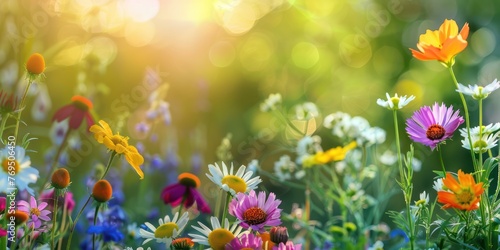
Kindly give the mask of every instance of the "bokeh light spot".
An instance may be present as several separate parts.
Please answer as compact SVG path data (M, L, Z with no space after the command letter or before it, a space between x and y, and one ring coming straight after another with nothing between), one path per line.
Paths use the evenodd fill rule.
M490 30L487 28L483 27L472 34L470 42L471 46L471 47L478 56L483 57L484 57L492 53L495 48L496 44L495 34Z
M222 26L229 32L235 34L242 34L248 32L254 25L258 14L252 4L245 1L239 1L237 4L229 6L224 6L222 17Z
M295 65L298 67L306 69L313 67L318 61L319 59L319 52L316 46L313 44L305 42L298 42L294 47L292 51L292 59Z
M234 47L230 42L226 41L220 41L216 43L210 48L209 54L209 58L211 62L214 66L221 67L225 67L231 64L234 60L236 56L236 51Z
M160 4L158 0L126 0L122 3L126 14L133 20L139 22L143 22L148 21L155 17L159 10Z
M111 63L116 57L117 51L117 47L113 40L107 37L102 36L98 36L93 38L87 42L84 48L84 56L89 57L94 57L99 61L101 65L105 66Z
M364 36L360 34L356 34L354 35L350 35L344 38L341 42L339 48L340 57L343 62L347 65L354 68L361 68L371 59L372 55L372 51L371 46L368 39Z
M379 49L375 52L372 60L375 71L381 76L388 78L396 75L402 71L404 64L403 58L399 50L388 46L384 46Z
M154 24L147 22L143 23L130 23L126 26L125 33L125 38L130 45L137 47L141 47L147 45L152 41L155 36L155 32L156 30Z
M244 41L240 48L239 55L241 63L244 68L249 71L256 71L263 70L269 63L272 54L274 49L270 41L266 35L258 33L253 33L248 39Z

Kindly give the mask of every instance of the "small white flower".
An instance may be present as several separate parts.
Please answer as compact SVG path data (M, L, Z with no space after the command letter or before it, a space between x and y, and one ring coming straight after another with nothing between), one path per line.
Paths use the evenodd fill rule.
M323 125L326 128L331 129L338 123L345 122L351 119L350 115L339 111L340 112L338 112L331 114L328 115L324 118Z
M412 161L412 167L415 172L419 172L421 169L422 163L419 159L413 158Z
M467 87L461 84L458 84L458 88L456 91L473 97L474 99L479 100L487 98L489 94L496 90L496 89L500 88L500 83L496 78L493 82L484 87L483 86L473 85L475 86L469 85Z
M389 150L386 150L379 158L380 162L386 165L390 165L388 166L395 164L397 160L397 155L393 152Z
M474 127L470 129L471 136L474 135L479 136L481 132L481 135L487 135L493 133L498 130L500 129L500 123L496 123L494 124L489 124L485 126L482 126L482 127L481 131L479 126ZM459 130L462 137L467 138L467 129L465 128L463 128Z
M277 93L275 94L270 94L268 98L260 105L260 109L262 112L266 112L271 111L277 109L277 106L282 103L282 98L281 94Z
M375 144L382 144L386 139L386 131L378 127L371 127L363 131L361 131L360 137L357 138L357 143L358 145L362 145L366 143L367 146Z
M389 97L391 96L387 93L386 92L387 101L380 99L377 100L377 104L383 107L387 108L391 110L396 110L401 109L405 106L410 102L416 98L412 94L410 97L404 96L399 97L397 93L396 93L394 97Z
M469 150L473 149L475 153L483 153L496 146L497 146L499 132L498 132L494 134L484 134L480 136L476 134L471 134L472 148L470 142L467 136L465 135L463 140L461 141L463 147Z
M295 171L297 166L296 165L292 160L291 162L290 156L286 155L280 156L280 160L275 162L274 165L274 171L279 180L282 181L290 180L292 177L292 175Z
M252 189L256 189L258 184L262 182L259 176L253 177L252 179L253 171L246 171L246 166L242 165L234 174L233 167L233 162L229 170L223 161L222 163L222 168L216 162L215 165L209 164L209 170L210 174L207 173L206 176L213 182L225 191L230 193L234 197L238 192L247 193Z
M310 102L306 102L299 105L295 106L295 118L299 120L307 120L318 117L319 116L319 112L317 107L315 103Z
M444 185L443 182L443 178L440 178L434 181L433 189L439 192L440 191L444 191L443 186Z
M140 234L140 237L145 238L142 244L143 245L150 241L154 239L159 243L165 243L167 248L169 248L172 240L178 237L187 224L189 220L189 216L188 212L183 213L179 219L179 214L177 211L172 219L167 214L165 217L158 220L160 226L156 227L148 222L144 223L149 230L141 229L139 230Z
M417 206L424 206L428 204L429 202L429 196L426 192L425 190L424 192L420 193L420 198L419 200L415 202Z

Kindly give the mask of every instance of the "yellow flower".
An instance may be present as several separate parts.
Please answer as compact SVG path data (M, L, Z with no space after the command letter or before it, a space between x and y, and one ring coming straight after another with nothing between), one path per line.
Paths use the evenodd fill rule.
M427 30L425 34L420 35L419 40L417 44L418 50L410 49L414 57L420 60L437 60L443 63L448 67L453 65L455 56L467 47L467 39L469 32L469 27L468 23L465 23L459 34L458 27L455 21L446 19L440 27L439 30Z
M144 177L143 171L139 167L144 163L144 159L134 146L128 144L128 137L122 136L118 134L120 133L114 134L108 124L104 121L100 120L98 125L92 125L89 130L93 133L96 140L100 143L105 145L108 149L117 153L118 154L124 154L127 161L135 170L140 177L142 180Z
M312 167L313 165L326 164L332 162L344 160L345 157L347 152L353 149L357 146L356 142L353 141L344 147L339 146L328 150L323 152L317 152L315 155L305 158L303 162L303 166L306 168L308 167Z
M477 185L472 175L466 174L460 169L458 172L458 181L449 173L447 173L445 178L443 178L443 187L446 187L446 190L438 191L438 202L439 202L444 204L442 208L445 209L453 207L462 210L466 210L468 211L478 209L481 196L484 191L483 184L481 181Z

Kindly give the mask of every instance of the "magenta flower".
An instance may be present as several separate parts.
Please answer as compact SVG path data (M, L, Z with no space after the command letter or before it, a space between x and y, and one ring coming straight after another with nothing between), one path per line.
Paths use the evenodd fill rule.
M251 233L245 233L240 236L235 238L225 245L225 250L238 250L243 249L254 250L258 250L262 249L262 245L263 243L261 237L255 235Z
M200 187L201 183L198 177L190 173L183 173L178 176L178 183L173 184L168 186L164 188L161 194L161 197L165 204L170 204L175 207L176 206L183 202L182 206L183 205L186 209L190 207L196 202L198 208L201 212L206 213L211 213L211 210L208 204L201 195L196 188Z
M264 226L276 226L281 224L280 215L281 210L278 207L282 200L275 200L275 193L270 193L267 201L265 192L259 192L258 197L254 190L250 190L249 194L242 193L238 193L229 204L229 213L237 218L240 222L240 226L246 229L250 228L261 233L265 231Z
M58 200L58 208L67 210L71 213L73 210L76 204L74 200L72 192L68 191L64 193L63 197L59 197ZM48 205L47 209L53 211L54 207L53 207L55 199L55 194L54 189L50 189L52 190L45 191L40 194L40 201L45 201L49 204Z
M448 109L443 102L440 107L437 102L431 107L425 106L415 112L411 118L406 121L407 126L406 130L410 138L414 141L430 147L432 151L440 143L451 137L460 124L464 122L463 118L459 115L459 111L453 111L453 107L451 105Z
M302 249L301 244L295 244L291 241L289 241L285 244L286 243L279 243L279 245L275 246L273 246L272 250L300 250Z
M44 209L49 205L45 202L41 202L38 206L36 199L32 196L30 197L30 201L29 203L23 200L18 202L19 210L27 213L30 215L30 219L27 225L29 227L27 228L38 229L41 225L43 220L44 221L50 221L50 218L47 216L52 212Z

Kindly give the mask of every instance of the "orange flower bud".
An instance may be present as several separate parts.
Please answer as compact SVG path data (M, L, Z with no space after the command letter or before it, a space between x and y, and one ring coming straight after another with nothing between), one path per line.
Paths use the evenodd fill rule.
M95 183L92 191L92 195L95 200L99 202L107 202L112 196L112 188L110 184L107 180L100 180Z
M59 168L61 169L58 169L52 174L51 181L52 186L57 189L63 189L67 187L70 183L70 175L68 171L64 168Z
M29 57L27 61L26 66L27 71L31 74L35 74L37 75L43 73L45 69L45 63L44 59L42 55L38 53L34 53Z
M29 214L23 211L19 210L14 210L16 211L8 211L7 218L9 222L11 219L11 217L14 217L15 222L16 226L18 226L24 223L28 220L29 216Z

